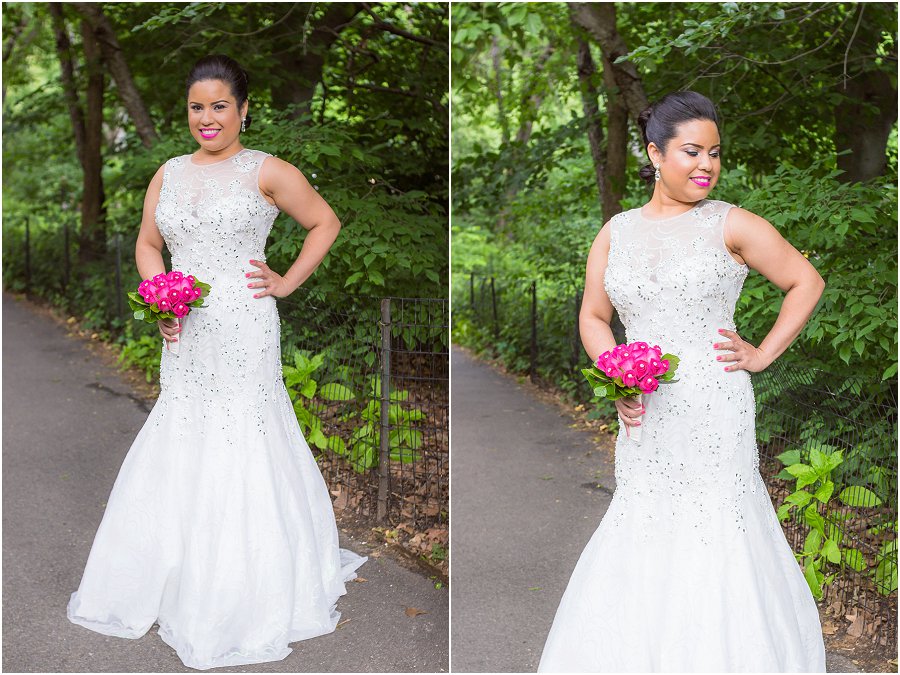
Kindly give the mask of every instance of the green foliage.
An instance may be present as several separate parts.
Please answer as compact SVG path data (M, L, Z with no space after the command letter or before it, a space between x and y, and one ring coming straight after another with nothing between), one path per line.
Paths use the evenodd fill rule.
M348 415L346 419L356 421L358 425L350 438L349 446L344 454L354 469L361 473L377 466L379 462L380 441L382 430L380 390L380 378L374 376L367 387L371 397L362 410ZM402 463L410 463L422 459L419 450L423 441L422 432L414 426L426 418L424 411L408 403L409 391L397 390L390 393L388 412L390 460Z
M147 382L150 383L159 372L161 356L161 336L142 335L138 338L126 341L122 348L118 360L121 368L136 368L144 372Z
M834 471L845 461L840 450L823 451L812 447L806 455L795 449L784 452L778 458L785 466L786 479L796 479L794 492L788 495L777 511L778 520L785 521L795 509L800 519L810 528L801 551L795 554L803 569L804 575L815 598L821 599L826 585L830 584L845 568L864 573L869 566L862 552L846 543L849 538L845 524L851 514L839 510L833 501L836 490ZM894 539L885 541L873 567L866 573L871 577L878 592L886 596L897 589L896 525L893 527ZM847 507L870 509L881 505L881 499L866 487L850 486L841 490L836 498ZM830 571L829 565L839 566L836 571Z
M294 411L305 438L309 444L323 450L327 449L342 455L346 447L343 439L337 435L326 436L323 423L319 415L321 406L317 400L344 402L352 399L352 393L341 383L328 383L320 388L318 383L312 376L325 362L325 354L311 355L303 350L296 350L293 355L293 364L282 364L283 375L286 387L293 404Z

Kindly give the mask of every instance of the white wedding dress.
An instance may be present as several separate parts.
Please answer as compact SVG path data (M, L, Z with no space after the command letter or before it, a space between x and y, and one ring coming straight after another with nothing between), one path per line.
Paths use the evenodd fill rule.
M123 462L94 541L78 591L71 595L67 616L73 622L107 635L138 639L158 622L160 637L176 650L184 665L198 669L281 660L291 652L287 643L333 632L339 617L334 604L365 558L340 549L331 500L320 471L301 432L282 379L278 315L274 296L253 299L245 273L256 270L248 260L264 260L264 244L278 211L258 191L258 173L267 153L245 149L228 159L208 165L196 165L189 154L167 161L155 220L171 254L172 267L212 285L204 307L193 310L183 322L178 355L162 348L160 396Z
M723 225L730 203L704 199L684 214L661 220L646 219L639 208L620 213L611 220L611 241L604 286L627 330L627 342L645 341L681 358L676 380L645 396L640 443L620 431L615 450L616 490L605 516L580 557L559 606L542 654L539 672L825 672L825 655L817 607L784 535L759 472L755 432L755 401L748 371L725 372L714 343L728 341L717 329L736 330L732 315L748 270L730 255L723 241Z

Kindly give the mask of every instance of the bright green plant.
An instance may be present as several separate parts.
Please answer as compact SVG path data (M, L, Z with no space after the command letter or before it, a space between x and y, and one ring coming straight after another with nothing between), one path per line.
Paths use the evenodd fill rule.
M293 365L282 365L285 384L293 403L293 408L306 440L312 445L322 450L329 449L341 455L346 449L343 439L336 435L326 436L323 430L323 423L319 415L322 406L316 403L316 398L334 402L343 402L354 400L353 392L346 386L337 382L328 383L320 387L312 375L324 364L325 354L311 355L306 351L298 350L293 353Z
M421 459L420 448L423 442L422 431L413 427L415 423L425 419L425 412L418 408L404 403L408 401L409 392L404 390L391 391L388 411L390 460L402 463L410 463ZM361 424L354 431L349 440L349 447L343 452L337 453L344 455L355 470L361 473L377 466L379 459L382 401L376 396L380 389L380 378L374 377L368 390L375 393L362 411L347 416L348 419L357 419Z
M777 511L778 520L785 521L796 508L803 522L810 528L801 551L795 554L803 569L804 575L815 598L821 599L826 585L830 584L842 569L849 567L858 572L865 571L867 564L860 550L844 544L845 532L841 522L849 518L850 514L840 513L832 502L835 492L835 483L832 479L834 470L844 461L841 450L825 452L815 446L808 449L808 464L802 461L801 450L792 448L777 457L786 466L781 475L796 479L795 491L788 495ZM870 490L861 486L850 486L843 489L836 497L849 507L864 508L878 506L882 501ZM827 563L841 565L839 570L827 573ZM879 575L883 578L890 572L886 567Z
M119 365L124 368L134 367L144 372L147 383L151 382L155 374L159 372L161 356L161 340L160 336L141 335L139 338L127 341L123 346L118 359Z

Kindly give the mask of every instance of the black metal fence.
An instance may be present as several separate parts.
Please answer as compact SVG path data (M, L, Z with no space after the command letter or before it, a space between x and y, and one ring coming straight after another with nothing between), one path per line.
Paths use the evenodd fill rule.
M282 325L281 343L285 380L300 425L327 482L337 508L349 510L374 521L420 531L449 522L449 307L446 299L364 297L302 288L277 303ZM89 273L77 264L68 227L29 217L4 221L3 251L5 287L42 296L73 311L84 310L87 327L115 336L134 323L125 295L140 282L132 261L136 234L112 233L108 239L105 259L94 264Z
M834 484L829 495L827 485L811 501L824 515L823 540L809 534L814 515L804 515L809 503L794 509L783 523L787 538L805 566L815 562L824 577L837 573L824 587L824 608L838 619L857 615L854 630L870 633L872 639L893 643L897 635L897 403L895 390L886 383L844 379L837 381L826 372L790 368L780 361L752 377L757 401L757 430L762 474L777 507L796 490L796 478L787 472L787 464L810 465L812 457L842 459L826 476L804 489L811 494L829 480ZM533 381L548 381L582 404L591 400L591 392L580 372L586 361L578 331L578 312L582 300L577 282L552 282L463 273L453 275L454 340L502 359L509 369L530 375ZM617 342L625 341L624 329L616 317L612 328ZM837 554L829 546L823 550L825 538L835 542ZM801 556L814 547L821 553L817 556ZM801 503L805 496L791 498Z

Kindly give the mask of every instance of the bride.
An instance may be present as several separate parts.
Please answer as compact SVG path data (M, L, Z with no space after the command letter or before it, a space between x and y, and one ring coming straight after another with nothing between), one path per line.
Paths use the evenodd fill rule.
M79 586L68 602L70 621L106 635L138 639L158 622L160 637L175 649L186 666L199 669L283 660L291 651L287 643L333 632L339 617L334 604L365 559L340 548L329 492L300 429L281 376L279 322L275 298L289 295L310 277L336 239L341 224L330 207L295 167L265 153L243 147L240 135L249 128L247 74L234 59L213 55L198 60L187 80L186 104L190 131L199 147L193 154L172 158L159 169L148 187L136 249L137 269L144 280L166 272L161 252L164 244L171 252L172 268L212 285L204 307L193 310L180 324L165 320L158 326L165 340L160 369L161 395L126 456L110 496ZM274 219L282 210L308 230L300 255L283 277L265 264L264 245Z
M783 533L759 473L755 431L755 403L749 373L762 371L784 352L802 330L823 291L824 282L813 266L762 217L722 201L707 199L719 177L721 148L716 110L708 98L689 90L667 94L638 117L651 165L640 172L655 189L646 205L614 216L598 233L588 257L580 327L584 347L593 361L616 345L610 326L614 307L626 326L628 342L643 341L681 357L676 380L645 396L643 407L627 399L615 401L622 424L615 451L616 491L605 516L581 555L561 601L542 654L540 672L737 672L825 672L824 647L816 604ZM776 323L757 347L741 336L732 317L748 269L755 269L786 293ZM641 427L641 440L626 434L627 427Z

